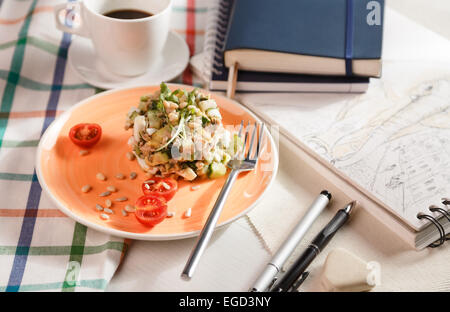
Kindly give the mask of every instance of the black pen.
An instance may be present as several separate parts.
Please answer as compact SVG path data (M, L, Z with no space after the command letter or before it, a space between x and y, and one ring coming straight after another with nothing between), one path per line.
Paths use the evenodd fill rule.
M353 201L344 208L338 211L332 219L314 239L311 243L298 259L294 263L291 267L280 279L271 290L273 292L283 292L296 291L300 283L306 278L305 271L306 269L315 258L327 245L336 233L346 222L357 202ZM296 281L300 280L300 282Z

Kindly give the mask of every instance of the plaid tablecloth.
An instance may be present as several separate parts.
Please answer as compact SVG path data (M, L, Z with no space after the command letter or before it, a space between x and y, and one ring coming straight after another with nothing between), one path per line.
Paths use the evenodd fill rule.
M71 41L71 35L56 30L53 19L53 6L62 1L42 0L0 0L0 94L1 98L0 119L0 291L76 291L104 290L122 260L130 241L97 232L71 220L59 211L42 189L36 177L35 162L37 147L41 136L53 120L61 113L83 99L101 91L79 80L67 63L67 54ZM207 0L175 0L173 9L172 29L184 35L192 55L202 49ZM188 68L176 82L195 84L195 79Z

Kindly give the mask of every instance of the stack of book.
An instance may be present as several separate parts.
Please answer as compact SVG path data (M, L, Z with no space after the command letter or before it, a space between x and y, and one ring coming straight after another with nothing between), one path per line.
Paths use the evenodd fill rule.
M363 92L367 89L370 77L381 77L381 56L383 25L382 16L385 1L350 0L215 0L209 9L205 39L204 52L191 58L191 68L204 79L209 90L228 90L235 80L234 87L237 91L307 92Z

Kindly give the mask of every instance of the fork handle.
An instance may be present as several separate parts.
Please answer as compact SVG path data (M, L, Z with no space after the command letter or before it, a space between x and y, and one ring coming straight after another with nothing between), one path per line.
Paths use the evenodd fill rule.
M239 173L239 170L232 170L229 175L227 179L203 228L200 234L196 244L190 255L181 275L181 277L188 280L192 277L197 266L199 262L201 256L206 248L211 237L225 203L231 189Z

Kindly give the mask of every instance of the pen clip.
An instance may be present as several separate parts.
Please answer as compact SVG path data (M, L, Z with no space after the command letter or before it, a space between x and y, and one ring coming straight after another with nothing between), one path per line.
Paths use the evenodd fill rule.
M272 281L270 285L269 285L267 289L270 291L275 284L278 278L279 277L275 276Z
M303 283L309 275L309 273L310 272L306 271L302 273L299 278L293 285L291 289L291 292L298 292L298 289Z

